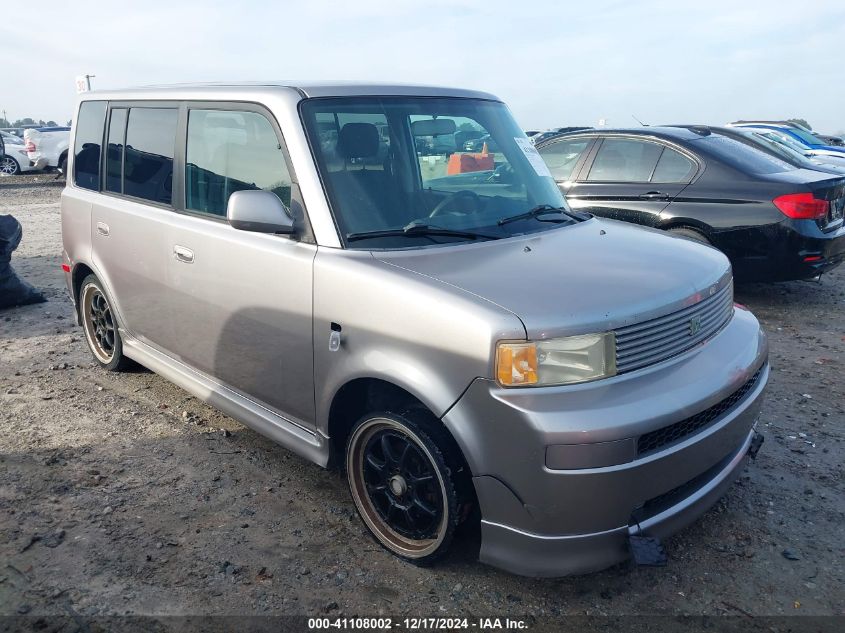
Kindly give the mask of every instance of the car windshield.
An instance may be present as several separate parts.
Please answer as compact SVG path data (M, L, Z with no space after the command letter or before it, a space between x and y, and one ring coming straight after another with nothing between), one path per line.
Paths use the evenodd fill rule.
M795 136L797 136L800 140L809 145L827 145L822 140L810 133L798 128L790 128L790 132Z
M478 99L409 97L312 98L302 103L302 114L309 139L338 227L349 248L377 249L422 247L484 238L491 239L551 229L577 220L568 214L566 203L543 161L502 103Z

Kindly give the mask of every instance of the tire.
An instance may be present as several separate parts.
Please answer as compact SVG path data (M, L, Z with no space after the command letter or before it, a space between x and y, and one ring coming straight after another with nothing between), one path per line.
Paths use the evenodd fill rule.
M7 155L0 161L0 173L8 175L16 175L21 172L20 167L16 160L11 157Z
M450 545L466 499L461 460L431 414L422 409L413 409L402 413L382 412L365 415L352 429L346 446L346 471L351 494L359 514L376 540L391 553L416 565L428 565L445 555Z
M61 174L67 176L67 154L63 154L60 158L58 168Z
M676 227L668 229L668 232L675 236L691 240L711 246L714 244L701 232L695 229L688 227Z
M86 340L94 358L100 366L109 371L120 371L127 368L129 361L123 354L122 345L115 313L100 281L95 275L91 274L84 279L80 288L79 297L79 307L82 324Z

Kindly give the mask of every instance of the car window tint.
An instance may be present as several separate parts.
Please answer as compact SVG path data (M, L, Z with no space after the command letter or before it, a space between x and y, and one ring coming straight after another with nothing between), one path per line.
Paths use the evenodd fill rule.
M122 193L122 172L124 149L124 139L128 110L124 108L112 109L109 127L106 157L105 191Z
M263 190L273 192L289 207L291 198L291 179L281 146L272 125L262 114L252 112L191 109L188 124L186 166L186 209L225 217L229 196L234 192L246 190Z
M591 167L587 180L592 181L625 182L649 182L663 147L655 143L637 140L608 138L603 143Z
M773 155L763 152L734 139L712 133L711 135L689 141L693 144L698 145L705 151L714 155L723 162L744 173L761 174L775 173L794 170L794 166Z
M81 104L76 124L76 134L74 144L74 181L77 186L92 190L99 190L101 145L103 139L106 109L106 101L88 101Z
M666 147L661 155L653 174L651 181L659 183L672 183L687 182L695 172L696 168L695 163L687 157L676 151Z
M173 162L178 112L172 108L132 108L129 112L124 154L124 175L123 190L124 194L164 204L170 204L172 197Z
M571 139L557 142L538 149L539 152L548 166L553 176L556 181L564 181L569 180L576 165L583 152L590 142L590 139Z

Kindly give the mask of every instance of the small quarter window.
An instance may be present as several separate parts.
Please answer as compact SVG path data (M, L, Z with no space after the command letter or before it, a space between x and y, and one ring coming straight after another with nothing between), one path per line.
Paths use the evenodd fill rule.
M124 153L124 172L123 194L163 204L170 204L172 199L173 163L178 112L175 108L131 108L129 113Z
M79 187L95 191L99 190L101 146L103 139L106 108L106 101L88 101L81 103L76 123L74 147L74 183Z
M122 174L124 150L124 141L128 111L124 108L119 109L112 109L110 121L106 157L105 191L122 193Z
M217 216L225 217L229 196L237 191L250 190L262 190L274 192L285 205L291 206L291 178L279 140L269 120L261 114L243 111L207 110L192 109L189 114L186 151L185 202L186 209Z
M678 152L667 147L664 150L657 164L652 178L652 182L659 183L681 183L688 182L695 172L696 168L695 164L690 159Z

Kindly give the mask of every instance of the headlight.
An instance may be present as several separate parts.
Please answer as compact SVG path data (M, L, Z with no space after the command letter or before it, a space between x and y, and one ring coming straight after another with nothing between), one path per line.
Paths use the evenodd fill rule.
M584 382L616 375L615 337L612 332L550 339L534 342L501 342L497 344L496 363L496 374L498 382L504 386L558 385Z

